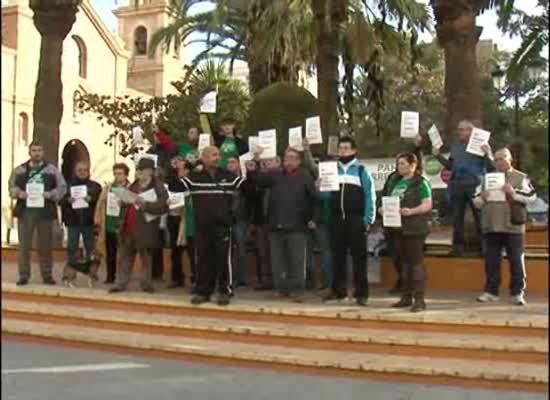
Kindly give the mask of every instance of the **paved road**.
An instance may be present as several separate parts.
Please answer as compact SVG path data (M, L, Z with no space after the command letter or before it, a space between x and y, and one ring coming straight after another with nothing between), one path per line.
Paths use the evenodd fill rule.
M6 340L2 340L2 386L1 393L4 400L218 400L396 400L544 400L547 396L533 394L471 390L434 386L382 383L377 382L296 375L274 372L224 367L159 359L138 357Z

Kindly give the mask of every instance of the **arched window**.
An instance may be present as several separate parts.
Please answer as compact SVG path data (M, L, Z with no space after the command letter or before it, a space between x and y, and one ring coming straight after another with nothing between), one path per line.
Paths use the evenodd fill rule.
M87 75L87 50L86 46L84 42L80 37L76 35L72 35L72 38L76 44L78 51L78 75L82 78L86 79Z
M138 55L146 55L147 53L148 37L148 33L146 28L142 26L139 26L135 31L134 35L135 45L135 54Z
M18 122L18 138L19 144L21 144L25 146L28 146L29 142L29 119L27 114L23 112L22 111L19 115Z

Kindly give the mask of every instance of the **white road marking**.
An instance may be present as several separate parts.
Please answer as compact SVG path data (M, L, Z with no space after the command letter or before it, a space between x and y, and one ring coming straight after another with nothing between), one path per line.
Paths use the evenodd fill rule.
M129 363L107 363L103 364L91 364L77 365L63 366L49 367L35 368L13 369L6 369L1 371L2 375L7 374L32 373L68 373L92 371L103 371L124 369L147 368L151 367L147 364Z

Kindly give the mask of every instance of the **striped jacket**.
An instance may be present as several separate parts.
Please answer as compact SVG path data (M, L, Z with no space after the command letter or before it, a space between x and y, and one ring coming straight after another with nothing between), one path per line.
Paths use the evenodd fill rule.
M204 169L199 172L193 172L189 177L183 178L183 182L193 199L193 203L195 214L196 227L198 230L203 226L207 226L216 225L230 227L233 223L234 218L233 211L234 202L236 197L237 191L241 189L244 179L233 174L219 167L213 177ZM243 189L247 188L246 184Z
M339 219L345 219L351 216L361 216L365 225L372 225L375 220L376 194L374 182L372 176L367 168L362 165L356 158L354 160L345 165L338 160L339 187L339 191L326 194L322 194L322 198L329 196L332 211L332 215Z

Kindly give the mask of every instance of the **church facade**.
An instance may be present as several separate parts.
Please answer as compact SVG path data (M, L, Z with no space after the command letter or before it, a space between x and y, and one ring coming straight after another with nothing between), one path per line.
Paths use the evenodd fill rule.
M147 97L152 95L164 96L172 90L168 82L181 78L183 65L182 55L166 54L160 50L151 56L145 50L152 34L167 22L166 0L141 1L139 6L121 7L115 11L118 19L120 37L111 33L89 0L83 0L74 25L64 42L62 72L64 112L60 127L59 166L65 174L70 174L75 161L84 159L90 161L92 177L101 182L110 180L112 163L124 161L131 167L133 162L118 155L116 146L110 147L104 143L114 128L100 123L95 115L79 113L75 106L75 99L82 93L95 93L113 96ZM32 140L33 124L32 112L36 80L38 75L40 36L32 21L32 12L28 6L28 0L10 0L2 8L2 93L2 187L2 243L7 241L7 228L12 228L11 208L8 190L9 172L16 166L28 159L28 146Z

